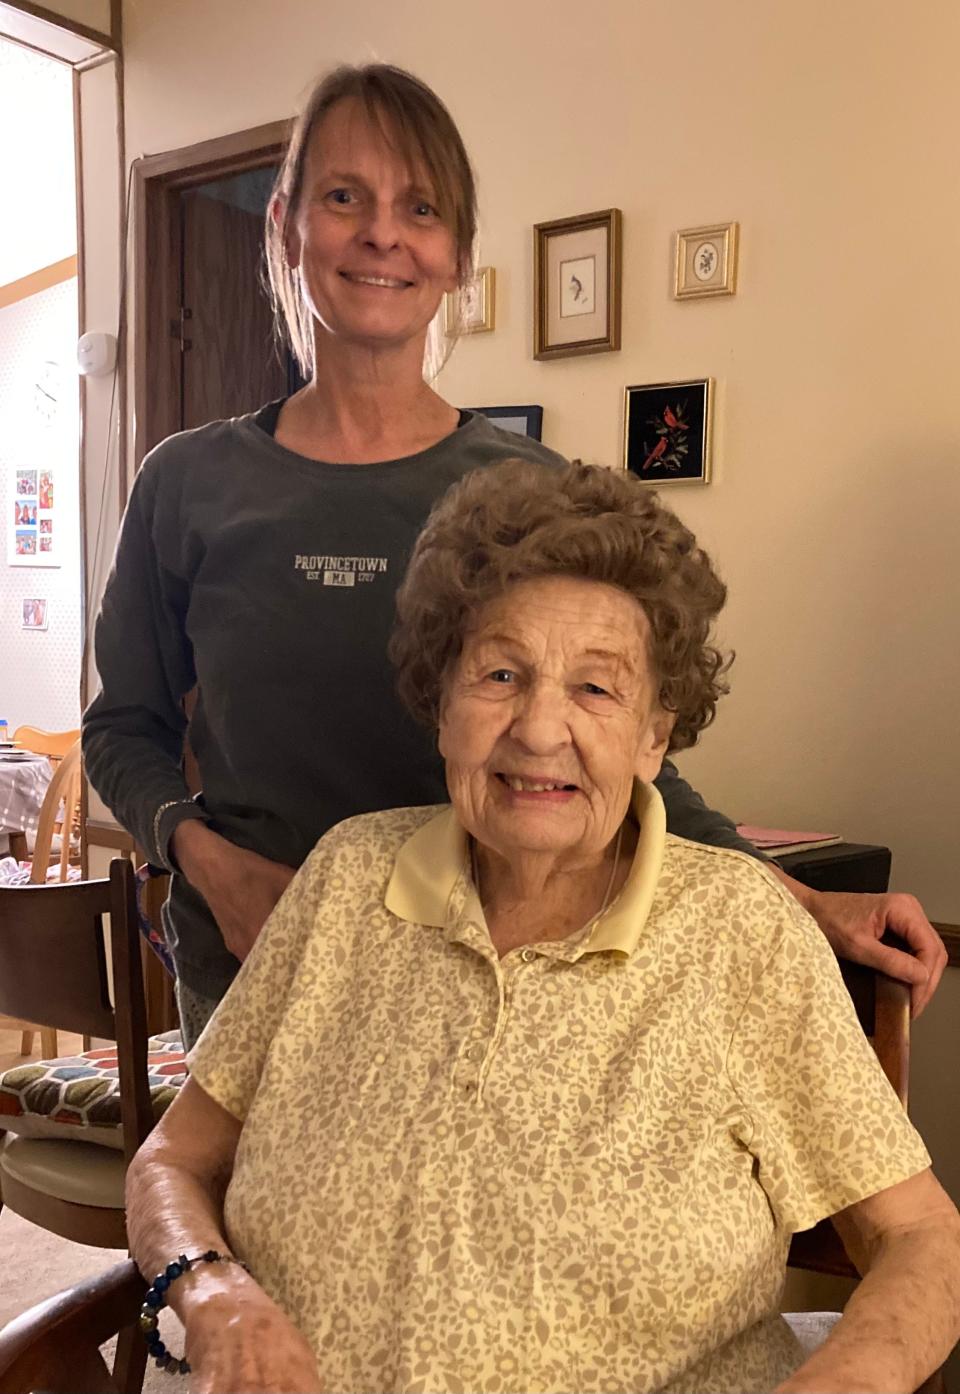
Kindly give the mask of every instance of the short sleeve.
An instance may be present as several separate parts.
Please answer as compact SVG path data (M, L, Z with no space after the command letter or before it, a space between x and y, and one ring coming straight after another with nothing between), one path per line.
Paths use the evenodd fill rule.
M291 882L258 936L257 942L187 1058L191 1075L207 1094L240 1121L246 1119L259 1083L269 1047L283 1017L312 926L315 922L329 860L329 833L316 847Z
M788 1232L800 1231L929 1167L929 1156L882 1070L860 1026L833 953L814 921L781 888L771 886L773 951L756 966L753 985L731 1040L727 1063L728 1074L745 1110L741 1140L758 1161L758 1178L779 1224Z

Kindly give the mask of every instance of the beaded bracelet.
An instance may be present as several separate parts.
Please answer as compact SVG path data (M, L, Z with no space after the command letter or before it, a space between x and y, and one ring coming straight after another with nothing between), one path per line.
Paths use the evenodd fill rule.
M154 1358L158 1367L170 1374L189 1374L191 1367L185 1358L178 1359L170 1353L160 1336L158 1328L158 1313L167 1303L166 1293L171 1284L190 1270L194 1264L219 1262L236 1263L249 1273L249 1267L236 1257L212 1249L191 1258L181 1253L176 1261L170 1263L162 1273L157 1276L145 1296L140 1312L139 1325L147 1344L149 1355Z

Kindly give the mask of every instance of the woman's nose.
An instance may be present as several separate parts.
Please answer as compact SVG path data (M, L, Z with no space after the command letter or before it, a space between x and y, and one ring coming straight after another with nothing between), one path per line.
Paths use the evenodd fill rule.
M364 240L371 246L381 251L389 250L396 246L399 240L399 222L392 204L386 203L376 203L371 205L368 217L363 228Z
M511 728L511 735L533 753L548 754L570 743L570 732L566 717L565 703L561 694L549 689L534 687L523 694Z

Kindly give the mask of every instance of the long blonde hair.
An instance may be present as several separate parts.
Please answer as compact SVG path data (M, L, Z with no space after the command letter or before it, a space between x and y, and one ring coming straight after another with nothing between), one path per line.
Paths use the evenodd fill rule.
M341 65L316 82L296 122L270 197L265 226L265 255L268 284L278 333L289 345L305 377L311 377L316 365L312 314L304 298L296 270L289 265L286 250L288 232L301 198L307 149L314 130L335 102L353 98L411 168L422 167L432 183L440 216L453 233L457 256L458 282L462 286L472 273L477 226L476 182L463 142L448 109L428 86L408 72L385 63L361 66ZM437 358L436 345L431 345L427 357Z

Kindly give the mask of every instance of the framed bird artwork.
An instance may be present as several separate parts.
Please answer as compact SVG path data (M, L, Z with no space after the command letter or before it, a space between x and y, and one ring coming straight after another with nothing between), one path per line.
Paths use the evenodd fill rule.
M621 210L611 209L537 224L534 228L534 358L541 360L618 350L620 346L621 301Z
M647 385L628 386L625 390L624 425L624 467L649 484L706 484L710 481L713 379L705 378Z

